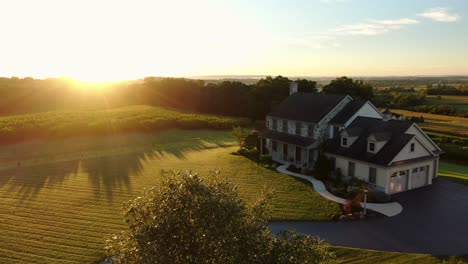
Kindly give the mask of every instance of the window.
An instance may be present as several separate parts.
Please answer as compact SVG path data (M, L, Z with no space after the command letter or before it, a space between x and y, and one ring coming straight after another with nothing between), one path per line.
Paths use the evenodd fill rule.
M417 173L418 172L418 168L413 168L412 171L412 173Z
M375 186L376 182L376 168L370 167L369 168L369 183L374 184Z
M267 119L267 128L270 128L270 119Z
M295 133L296 135L300 135L301 133L301 124L300 122L296 122L295 129Z
M348 162L348 176L353 177L354 177L355 173L355 164L352 162Z
M405 176L406 175L406 171L400 171L399 174L401 176Z
M278 147L278 142L276 141L272 141L272 147L273 151L277 151Z
M287 120L283 120L282 123L282 132L283 132L287 133L288 131L288 124Z
M411 143L410 148L410 152L414 152L415 148L415 143Z
M422 171L420 172L425 171L425 167L420 167L420 169L418 170Z
M276 130L277 128L277 120L275 119L271 120L273 121L273 128L271 129Z
M369 144L369 150L370 152L374 152L375 150L375 143L371 142Z
M330 166L331 170L335 170L336 168L336 158L334 157L330 157Z
M342 137L342 144L343 146L347 146L347 144L348 138L346 137Z
M392 179L393 177L397 177L397 172L395 172L391 175Z
M314 126L313 124L309 124L308 127L308 135L309 137L313 137L314 135Z

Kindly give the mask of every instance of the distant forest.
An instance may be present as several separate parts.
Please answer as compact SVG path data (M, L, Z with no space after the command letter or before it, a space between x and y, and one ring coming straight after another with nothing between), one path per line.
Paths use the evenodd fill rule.
M268 112L289 95L289 85L291 81L297 81L300 92L318 92L316 81L304 79L291 79L281 76L263 78L247 83L234 80L207 81L181 78L170 78L148 77L141 80L113 83L102 85L83 84L76 81L65 79L48 79L42 80L30 78L0 78L0 115L7 115L60 110L70 110L101 109L129 105L141 104L159 106L193 112L232 116L247 117L251 119L263 119ZM332 80L321 86L321 93L335 93L348 94L358 99L370 100L379 107L401 108L414 110L416 106L424 104L426 94L449 93L465 93L464 78L457 79L460 85L456 88L442 84L440 79L423 78L417 82L411 79L401 80L397 78L388 80L355 80L345 77L340 77ZM407 93L408 88L401 87L410 83L419 84L425 83L426 88L412 93ZM441 114L458 115L463 116L467 114L456 110L444 108ZM388 89L374 89L375 85L390 85ZM420 109L421 112L438 111L439 108L429 109Z

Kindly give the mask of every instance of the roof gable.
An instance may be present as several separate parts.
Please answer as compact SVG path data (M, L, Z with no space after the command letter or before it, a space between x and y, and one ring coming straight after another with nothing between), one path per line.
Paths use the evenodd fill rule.
M326 116L341 102L348 96L346 95L325 94L303 93L299 92L291 95L284 100L272 111L267 115L274 117L282 118L290 120L295 120L314 123L318 123Z
M349 125L347 129L361 129L358 139L348 148L341 147L340 142L340 137L336 137L330 141L327 147L326 152L343 156L350 158L384 166L387 166L415 136L410 134L406 134L405 131L413 124L409 122L393 120L389 121L385 121L376 118L358 117ZM383 135L388 136L387 143L376 153L371 153L367 151L368 136L373 135Z

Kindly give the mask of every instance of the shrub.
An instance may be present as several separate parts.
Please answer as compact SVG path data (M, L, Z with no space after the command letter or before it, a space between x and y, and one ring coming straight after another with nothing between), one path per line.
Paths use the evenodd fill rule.
M317 178L321 180L326 180L329 178L331 169L330 162L330 161L326 156L321 154L322 155L319 155L318 159L315 164L315 173Z
M240 150L252 150L256 148L258 139L258 135L257 132L251 130L246 128L240 127L234 127L232 131L232 134L234 138L238 143L240 147Z
M352 213L359 212L363 209L362 208L360 204L360 196L355 196L355 197L351 199L347 199L344 205L343 206L343 211L347 214Z

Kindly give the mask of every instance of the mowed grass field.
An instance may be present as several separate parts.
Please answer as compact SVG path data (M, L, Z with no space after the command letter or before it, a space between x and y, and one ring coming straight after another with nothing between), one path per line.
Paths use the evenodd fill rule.
M412 111L396 109L392 109L391 111L397 113L402 114L407 117L411 117L414 116L418 117L422 116L425 120L425 123L418 124L420 127L429 132L453 135L457 136L468 137L468 118L448 116L444 115L439 115Z
M450 180L461 183L467 185L468 185L468 164L459 164L442 161L440 162L439 171L439 176L444 177L445 177Z
M439 96L435 95L428 95L426 98L427 103L430 105L438 105L443 104L452 106L459 109L468 109L468 96L460 96L444 95L440 95L441 99L436 98Z
M210 170L219 169L222 177L227 177L239 186L240 196L250 203L265 190L273 190L272 209L272 219L326 221L331 220L341 213L339 205L322 198L308 185L292 178L264 168L241 156L231 155L237 148L232 142L230 131L198 130L169 130L151 134L131 134L102 137L87 137L59 140L42 141L38 140L0 147L0 263L98 263L104 256L104 241L109 235L125 228L121 212L122 203L138 196L142 190L159 184L162 169L192 170L206 176Z

